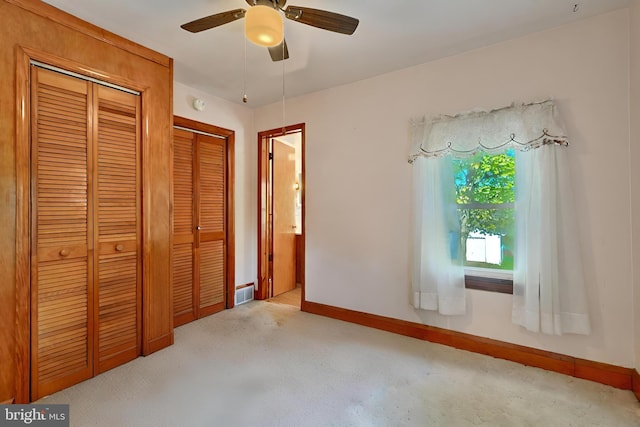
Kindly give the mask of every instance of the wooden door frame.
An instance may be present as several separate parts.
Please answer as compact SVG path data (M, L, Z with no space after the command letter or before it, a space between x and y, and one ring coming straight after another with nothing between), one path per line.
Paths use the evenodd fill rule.
M268 215L263 215L273 196L270 191L268 161L268 147L264 145L265 140L295 133L301 133L301 180L300 184L301 198L301 241L302 239L300 258L301 276L301 289L302 293L301 304L305 302L305 237L306 233L305 216L306 173L305 168L305 122L260 132L258 132L258 175L257 208L258 218L257 279L257 288L254 293L254 298L260 300L270 298L268 281L272 274L267 260L263 259L263 250L268 244Z
M178 116L174 116L173 122L173 126L222 137L226 140L226 168L225 172L226 190L226 207L225 211L226 231L226 263L225 304L227 309L233 308L235 304L235 231L234 206L235 168L234 164L235 154L235 131L204 123ZM173 187L174 183L173 176L173 163L174 153L172 140L171 148L170 177L170 186L171 210L170 215L171 227L173 227L174 214L173 207ZM170 234L170 247L173 248L173 228ZM170 277L173 277L173 269L170 265ZM171 306L173 311L173 300Z

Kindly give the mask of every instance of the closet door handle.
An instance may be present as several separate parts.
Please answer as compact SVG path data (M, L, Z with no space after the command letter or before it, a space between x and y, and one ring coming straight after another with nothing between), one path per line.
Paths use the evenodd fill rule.
M115 247L115 250L118 252L122 252L124 248L125 247L121 244L117 244Z
M196 226L196 230L198 231L201 230L201 226L197 225L199 226Z
M71 252L67 249L63 249L59 251L59 255L63 257L67 257L70 253Z

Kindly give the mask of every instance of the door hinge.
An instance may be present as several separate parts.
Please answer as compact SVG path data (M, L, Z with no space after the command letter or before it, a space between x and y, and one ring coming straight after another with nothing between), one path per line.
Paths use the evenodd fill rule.
M268 158L269 160L273 160L273 153L270 152L268 156Z

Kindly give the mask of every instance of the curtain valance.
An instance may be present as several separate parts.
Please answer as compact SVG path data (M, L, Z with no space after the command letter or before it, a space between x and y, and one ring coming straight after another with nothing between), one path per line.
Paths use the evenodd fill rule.
M430 119L423 118L411 121L411 129L412 147L409 159L410 164L418 157L438 157L449 154L458 157L470 156L481 150L490 153L501 151L511 147L524 151L547 144L567 145L567 139L560 121L557 116L553 99L546 101L505 107L488 111L473 111L452 115L440 115Z

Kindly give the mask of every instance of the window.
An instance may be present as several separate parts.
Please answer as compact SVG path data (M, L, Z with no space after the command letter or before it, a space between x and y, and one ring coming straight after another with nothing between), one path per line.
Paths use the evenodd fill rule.
M511 273L513 269L514 235L515 169L515 154L512 148L503 153L497 154L487 154L481 151L471 157L452 160L455 186L457 210L460 223L460 242L464 259L467 287L496 291L509 292ZM504 274L495 274L501 270Z
M541 102L508 106L488 111L475 110L464 113L411 120L412 147L408 160L413 166L411 282L414 308L436 312L442 315L462 315L466 313L466 288L474 287L513 294L512 322L530 331L551 334L575 333L588 334L590 330L577 224L579 218L572 204L571 178L568 166L568 142L558 118L553 99ZM495 280L512 269L510 279ZM482 271L482 275L472 276L471 269ZM468 155L480 151L491 154Z

